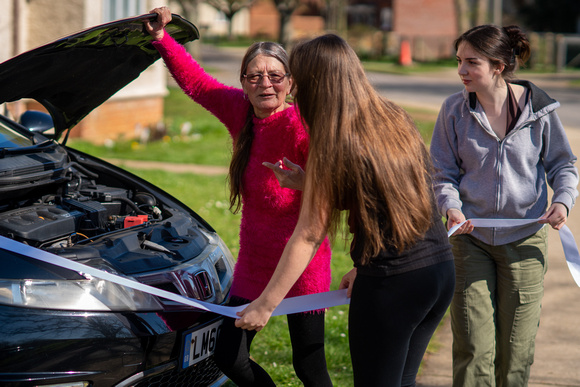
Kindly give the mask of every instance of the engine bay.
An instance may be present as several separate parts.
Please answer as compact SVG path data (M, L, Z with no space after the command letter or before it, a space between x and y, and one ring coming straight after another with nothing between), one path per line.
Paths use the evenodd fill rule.
M159 220L161 216L160 212L155 205L155 198L151 195L141 193L130 199L130 191L95 185L90 185L74 195L57 195L41 198L37 204L8 211L0 214L0 233L13 239L22 241L40 248L47 241L56 241L66 236L77 234L81 238L89 238L111 231L144 223L150 220Z
M66 185L65 189L56 189L54 194L46 194L37 198L32 197L20 202L17 208L0 213L0 234L37 247L44 247L58 243L63 238L87 239L116 230L125 228L151 221L158 221L162 219L161 211L157 206L156 198L151 194L139 192L134 193L127 189L111 187L98 184L93 180L88 180L72 168L72 178Z
M0 202L0 234L7 237L70 259L82 261L93 266L106 266L108 270L131 274L170 267L199 255L207 244L207 240L192 217L188 213L164 204L152 193L129 178L125 181L120 173L99 162L88 161L68 151L69 160L59 167L55 178L25 189L19 186L17 191L11 191Z

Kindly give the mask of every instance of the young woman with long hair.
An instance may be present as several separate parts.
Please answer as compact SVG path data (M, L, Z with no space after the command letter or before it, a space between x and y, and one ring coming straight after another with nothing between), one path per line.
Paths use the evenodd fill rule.
M236 325L243 328L260 330L312 258L328 231L335 234L339 231L343 211L353 238L350 251L355 267L343 277L340 288L347 288L351 299L349 315L349 338L355 386L412 386L428 343L448 307L454 289L454 269L450 247L443 224L435 209L430 176L430 160L424 143L413 121L404 110L379 95L369 83L356 53L341 37L330 34L302 43L293 49L290 58L290 67L294 80L294 97L311 138L300 218L275 272L264 292L240 314Z

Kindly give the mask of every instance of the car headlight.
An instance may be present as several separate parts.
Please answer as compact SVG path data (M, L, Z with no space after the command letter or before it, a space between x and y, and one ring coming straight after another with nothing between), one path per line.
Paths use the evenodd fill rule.
M164 309L155 297L146 293L97 278L90 277L85 280L0 280L0 304L25 307L61 310L92 311L156 311Z

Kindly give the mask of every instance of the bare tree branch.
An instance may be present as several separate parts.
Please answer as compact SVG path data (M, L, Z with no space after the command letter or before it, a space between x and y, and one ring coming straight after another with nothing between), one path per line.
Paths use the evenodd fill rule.
M228 35L229 39L233 39L232 22L233 18L237 12L245 8L249 8L256 0L205 0L205 3L209 5L217 10L222 12L225 16L228 21ZM188 1L186 0L180 0L183 1Z
M203 1L199 0L177 0L177 2L181 8L181 15L191 22L197 27L199 28L199 17L198 6ZM200 45L195 43L187 43L186 47L189 53L195 58L201 61L200 57L201 55ZM202 37L200 35L200 43Z

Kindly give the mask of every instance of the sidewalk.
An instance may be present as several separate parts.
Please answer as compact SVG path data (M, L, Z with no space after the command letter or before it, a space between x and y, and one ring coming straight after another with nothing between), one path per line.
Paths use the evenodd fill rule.
M529 387L559 386L574 387L580 386L580 328L580 289L575 283L568 269L557 232L552 229L549 234L549 247L548 270L545 280L545 289L540 326L536 340L535 362L532 366ZM437 352L427 354L424 359L422 371L418 379L417 387L444 387L451 386L452 363L451 356L451 347L452 339L449 318L436 334L435 338L441 345ZM580 244L580 209L575 207L572 211L567 224ZM580 156L580 130L568 130L568 136L575 154Z
M226 175L228 172L228 167L204 165L186 164L170 163L155 161L140 160L120 159L106 159L106 161L117 166L128 168L153 169L177 173L188 173L208 175L212 176L217 175Z

